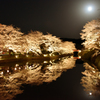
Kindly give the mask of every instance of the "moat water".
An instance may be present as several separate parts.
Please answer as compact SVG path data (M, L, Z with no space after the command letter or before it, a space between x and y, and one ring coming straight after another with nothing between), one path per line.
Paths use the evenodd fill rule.
M65 58L61 58L47 61L37 61L19 62L5 63L7 64L0 65L0 100L41 100L95 100L99 100L99 96L97 97L90 94L88 94L92 91L85 92L87 91L84 91L85 87L82 86L81 81L82 77L85 76L81 73L85 71L85 68L83 67L84 63L83 65L84 62L79 59L76 59L68 57L63 57Z

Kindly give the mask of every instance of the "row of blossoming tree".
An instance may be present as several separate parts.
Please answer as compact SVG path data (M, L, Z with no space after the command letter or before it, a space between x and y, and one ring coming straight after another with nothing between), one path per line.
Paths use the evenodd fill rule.
M75 44L71 42L62 42L61 39L57 38L56 36L52 36L52 35L48 33L49 34L45 35L41 32L37 31L32 31L27 34L22 33L19 28L15 28L11 25L9 26L1 24L0 25L0 50L1 52L5 51L9 51L11 50L16 53L19 52L22 54L32 52L36 55L46 54L53 53L64 54L69 53L73 53L73 51L75 48Z

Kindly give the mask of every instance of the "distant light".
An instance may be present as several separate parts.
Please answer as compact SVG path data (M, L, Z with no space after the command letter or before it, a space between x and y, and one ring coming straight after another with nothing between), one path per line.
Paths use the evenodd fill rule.
M42 55L45 57L46 57L49 55L47 54Z
M21 69L21 67L18 68Z
M3 75L3 70L0 74Z
M43 63L48 63L48 61L44 61Z
M17 70L17 68L14 69Z
M88 8L88 11L92 11L92 7L90 5Z
M77 58L81 59L81 56L80 56Z
M9 73L9 70L6 71Z
M89 94L90 95L92 95L91 91Z
M18 64L15 65L16 67L20 65Z
M20 57L18 56L20 55L15 55L16 58Z
M77 51L80 53L81 51L82 50Z
M73 56L70 57L73 58Z

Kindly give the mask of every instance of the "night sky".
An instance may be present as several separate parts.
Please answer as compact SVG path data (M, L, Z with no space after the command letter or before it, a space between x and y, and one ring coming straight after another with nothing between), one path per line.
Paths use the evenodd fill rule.
M20 27L22 32L27 33L31 30L36 31L36 30L39 31L43 32L45 35L47 31L48 32L58 37L65 38L73 38L77 39L80 38L79 32L80 33L83 27L87 22L98 18L100 13L100 5L100 0L0 0L0 23L8 25L14 25L14 27ZM88 6L92 6L93 7L93 11L89 12L87 9Z

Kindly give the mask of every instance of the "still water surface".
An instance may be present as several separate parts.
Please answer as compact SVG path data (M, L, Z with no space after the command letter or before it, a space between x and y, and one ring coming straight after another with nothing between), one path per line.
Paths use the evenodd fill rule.
M84 72L86 70L83 66L83 62L79 59L77 60L73 58L68 57L64 57L64 58L55 59L48 61L36 61L20 62L4 64L0 65L0 100L41 100L100 100L99 96L97 97L94 96L89 94L91 91L89 90L88 92L84 91L85 87L81 86L84 85L79 83L82 82L82 79L84 75L81 73Z

